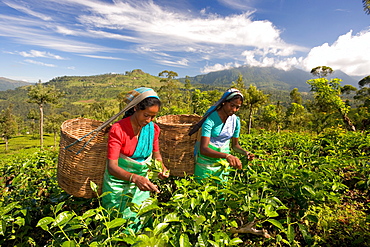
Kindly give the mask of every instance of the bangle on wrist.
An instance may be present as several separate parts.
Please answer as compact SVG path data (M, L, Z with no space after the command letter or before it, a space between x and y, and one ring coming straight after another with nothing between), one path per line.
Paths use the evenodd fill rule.
M129 183L133 182L132 181L132 178L134 174L132 172L129 179Z
M231 157L231 154L227 154L225 158L226 160L230 155Z

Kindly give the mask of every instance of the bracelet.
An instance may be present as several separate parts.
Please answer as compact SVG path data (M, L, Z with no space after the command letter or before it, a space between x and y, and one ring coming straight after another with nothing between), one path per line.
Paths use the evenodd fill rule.
M132 172L129 179L129 183L133 182L132 181L132 178L134 174Z
M226 160L230 155L231 157L231 154L227 154L225 158Z

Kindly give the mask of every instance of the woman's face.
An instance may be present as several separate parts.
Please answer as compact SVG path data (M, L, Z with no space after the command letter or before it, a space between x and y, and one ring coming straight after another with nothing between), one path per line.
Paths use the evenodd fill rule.
M225 102L222 108L227 115L230 116L231 116L237 112L240 108L242 104L242 101L238 98L233 100L232 100L229 102Z
M139 126L139 127L143 127L153 120L159 110L159 106L158 105L154 105L154 106L147 107L147 108L143 110L139 110L135 111L134 116L136 119Z

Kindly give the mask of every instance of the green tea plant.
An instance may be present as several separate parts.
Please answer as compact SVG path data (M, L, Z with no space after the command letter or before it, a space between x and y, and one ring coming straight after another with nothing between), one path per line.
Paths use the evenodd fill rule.
M53 151L22 152L0 160L0 246L174 246L344 246L370 246L369 188L370 182L370 139L368 133L349 132L335 128L326 130L319 135L289 132L271 133L266 131L240 136L240 142L243 147L256 155L256 160L250 161L239 155L244 169L236 170L223 163L223 169L230 171L227 181L221 181L216 177L211 177L198 184L191 175L186 177L171 177L167 180L155 180L162 193L154 195L141 206L132 204L131 209L137 212L145 227L140 232L131 232L127 227L131 222L122 218L117 211L102 208L100 202L102 194L93 199L76 198L65 193L58 185L56 179L57 153ZM159 167L152 167L154 173L160 171ZM92 183L92 188L96 191L96 185Z

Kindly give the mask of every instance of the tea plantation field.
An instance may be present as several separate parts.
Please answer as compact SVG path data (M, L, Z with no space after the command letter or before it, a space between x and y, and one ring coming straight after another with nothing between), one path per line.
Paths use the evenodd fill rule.
M101 208L101 198L86 199L73 197L64 192L58 185L56 176L58 151L53 149L51 139L43 151L26 148L14 150L11 155L2 152L0 162L0 246L192 246L370 246L370 134L357 132L349 132L339 129L331 129L319 135L304 133L284 132L280 133L262 132L241 136L240 142L245 149L255 154L257 158L253 162L241 157L244 169L236 171L224 164L223 169L228 169L230 174L227 182L221 183L215 178L210 178L201 184L194 182L193 176L181 177L172 177L165 181L155 181L160 187L162 193L155 195L141 207L132 205L146 226L142 231L135 233L126 228L133 222L117 217L117 212Z

